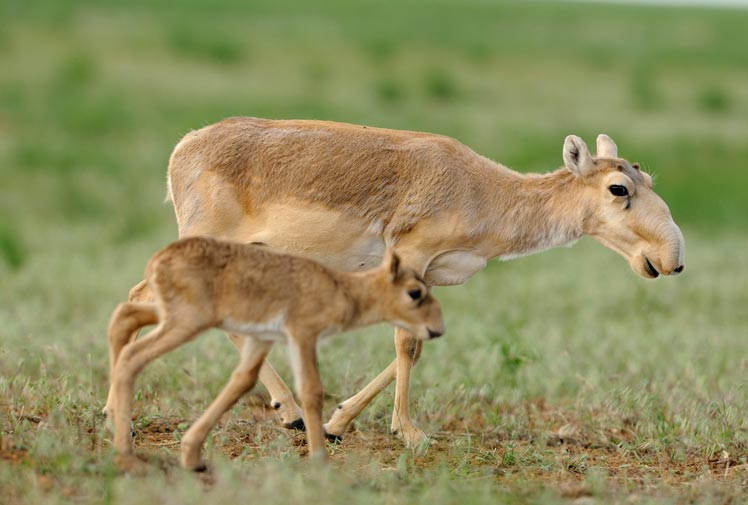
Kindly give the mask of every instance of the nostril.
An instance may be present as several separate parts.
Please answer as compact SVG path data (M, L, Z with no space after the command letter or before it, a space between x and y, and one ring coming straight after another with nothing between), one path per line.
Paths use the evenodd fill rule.
M428 329L429 337L431 339L439 337L443 334L443 332L431 330L432 329Z
M673 270L676 273L681 273L684 269L684 265L681 265L677 267Z

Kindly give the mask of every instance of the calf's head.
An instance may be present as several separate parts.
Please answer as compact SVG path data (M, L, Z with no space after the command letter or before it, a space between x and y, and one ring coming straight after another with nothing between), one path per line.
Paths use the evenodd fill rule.
M412 269L403 267L397 254L389 249L385 254L384 261L380 268L380 279L377 297L379 307L384 319L397 326L412 332L418 339L425 340L441 336L445 331L440 304L432 295L429 288L418 274Z

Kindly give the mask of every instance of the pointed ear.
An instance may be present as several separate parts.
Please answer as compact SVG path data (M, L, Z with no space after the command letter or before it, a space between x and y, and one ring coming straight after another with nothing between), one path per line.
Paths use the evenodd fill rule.
M597 138L596 143L597 151L596 153L597 157L614 158L618 158L618 150L617 146L613 140L608 136L604 134L600 134Z
M585 142L580 137L573 135L568 135L565 140L563 150L563 157L566 168L578 176L584 177L590 174L594 169L594 161Z
M392 249L388 249L385 254L383 263L383 267L387 273L388 278L389 282L395 282L400 272L400 264L401 262L399 256Z

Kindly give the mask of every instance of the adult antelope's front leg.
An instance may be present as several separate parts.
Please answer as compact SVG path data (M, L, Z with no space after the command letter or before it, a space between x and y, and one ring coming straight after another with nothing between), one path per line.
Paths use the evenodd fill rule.
M384 370L364 388L356 394L338 405L330 420L323 426L328 437L335 439L342 439L345 432L348 426L378 394L388 386L395 379L397 370L397 358L391 362L389 366Z
M284 427L290 429L304 430L304 423L301 410L295 401L292 393L288 387L271 365L268 360L264 360L259 372L259 381L265 386L271 397L270 405L277 410L279 416ZM229 334L229 338L241 353L244 338L240 336Z
M332 417L324 426L327 436L342 438L350 422L383 390L397 377L395 400L391 429L409 447L417 447L427 439L426 435L411 422L408 411L410 370L420 356L421 348L421 341L417 340L409 332L397 328L395 334L395 339L397 358L361 391L352 397L339 404Z
M395 335L395 341L397 356L396 388L391 427L391 431L404 441L409 448L416 448L428 440L426 434L414 425L410 418L409 411L409 390L411 369L418 360L420 356L423 341L416 339L414 335L406 330L397 327Z
M397 327L394 336L396 348L396 358L378 375L357 394L340 403L330 419L324 426L325 432L329 438L342 438L348 426L378 394L386 388L392 381L397 379L395 399L391 429L409 447L417 447L427 439L426 435L411 422L408 413L408 398L410 370L420 356L421 348L421 342L408 332ZM419 272L425 272L429 262L414 249L407 250L401 243L399 251L402 263L411 265Z

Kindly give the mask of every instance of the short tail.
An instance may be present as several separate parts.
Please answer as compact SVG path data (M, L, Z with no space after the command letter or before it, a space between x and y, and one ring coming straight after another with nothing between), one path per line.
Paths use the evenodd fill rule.
M153 301L153 297L147 280L142 280L129 291L128 302L146 302Z
M165 197L163 201L164 205L170 202L173 202L173 198L170 173L169 175L167 172L166 183L167 189Z

